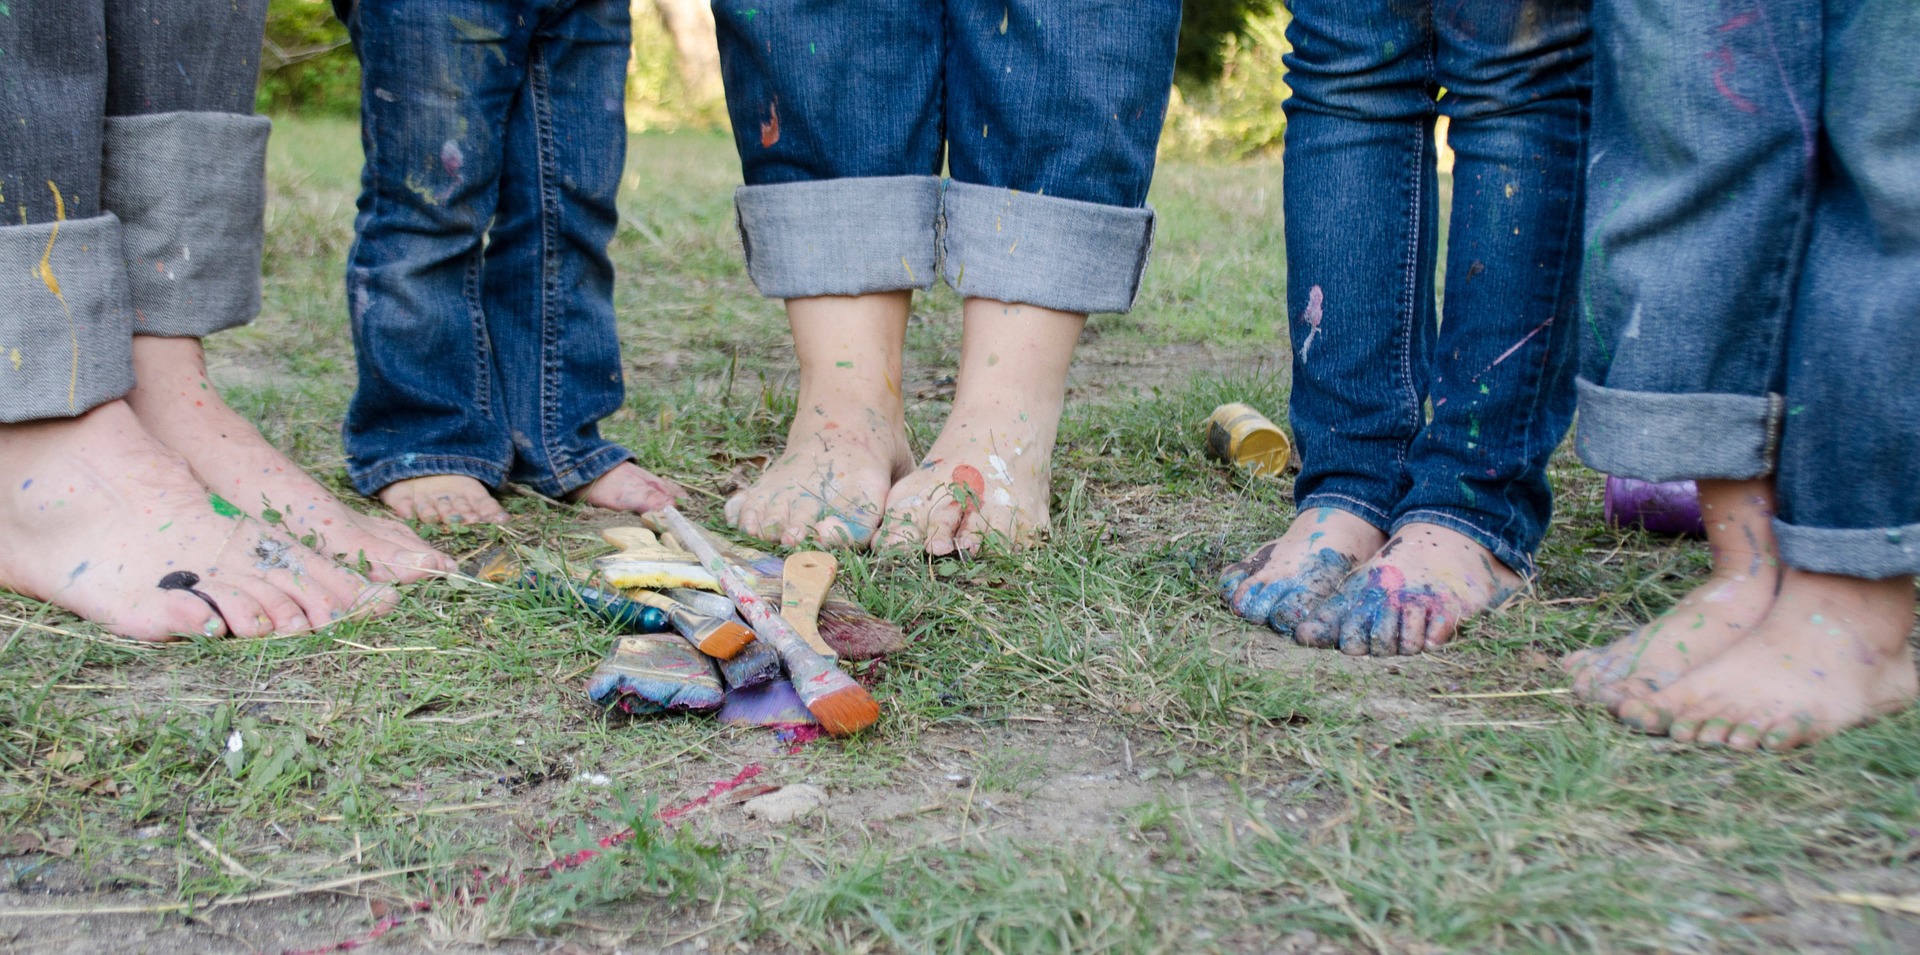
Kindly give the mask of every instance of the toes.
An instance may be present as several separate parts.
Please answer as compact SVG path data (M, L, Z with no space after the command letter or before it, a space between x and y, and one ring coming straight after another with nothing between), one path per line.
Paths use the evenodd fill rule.
M1560 665L1564 672L1573 677L1577 686L1582 671L1589 665L1597 650L1592 648L1575 651L1564 656L1560 661Z
M1759 748L1766 731L1754 720L1745 720L1734 725L1727 738L1727 745L1734 750L1745 752L1752 752Z
M208 596L218 608L227 630L233 637L256 638L270 635L273 631L273 622L265 607L249 592L252 588L238 580L216 584L204 583L199 590Z
M723 507L723 515L728 524L736 529L740 529L740 514L745 501L745 493L738 493L727 499Z
M1399 654L1403 642L1410 643L1417 639L1419 635L1408 633L1404 628L1402 613L1388 612L1371 621L1372 625L1366 636L1367 652L1375 656L1391 656Z
M1457 631L1458 621L1438 610L1429 613L1422 608L1422 613L1426 616L1423 639L1425 648L1429 650L1437 650L1451 642ZM1410 638L1403 636L1403 643Z
M1420 606L1412 606L1405 609L1399 617L1400 635L1398 648L1401 655L1415 655L1429 648L1429 620L1427 608Z
M123 636L142 642L159 643L178 641L182 635L191 636L220 637L230 633L223 619L205 600L180 590L161 594L151 620L138 624L121 625L110 623L108 629Z
M284 635L312 630L311 622L300 605L277 588L263 580L236 581L236 587L245 590L261 607L267 618L267 633L241 634L245 636L263 636L269 633Z
M1366 615L1358 613L1346 613L1340 615L1337 627L1339 647L1344 654L1356 656L1368 654L1373 627L1368 626L1369 621Z
M1666 735L1675 720L1671 712L1649 700L1631 700L1622 705L1619 716L1622 723L1640 732L1650 735Z
M1296 644L1306 647L1325 649L1339 646L1340 638L1338 615L1328 616L1324 607L1310 618L1301 620L1295 627L1293 633Z
M1696 745L1711 747L1725 746L1736 725L1734 721L1723 716L1714 716L1698 723L1697 731L1692 734L1692 742Z

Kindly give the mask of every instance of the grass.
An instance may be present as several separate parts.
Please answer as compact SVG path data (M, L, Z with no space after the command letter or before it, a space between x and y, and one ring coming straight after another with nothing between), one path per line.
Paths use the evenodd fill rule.
M1689 752L1637 737L1553 693L1476 700L1460 693L1553 691L1565 684L1553 660L1666 608L1706 566L1701 548L1603 526L1599 477L1565 456L1554 467L1561 502L1536 590L1434 658L1371 662L1294 649L1231 618L1211 591L1218 569L1287 525L1286 485L1224 473L1200 456L1194 423L1225 399L1284 412L1279 167L1257 162L1234 166L1166 165L1155 188L1162 232L1139 311L1097 320L1084 346L1057 465L1054 545L1021 556L938 562L848 557L842 574L864 604L907 625L914 647L871 671L887 714L875 733L789 752L766 737L694 720L635 721L596 712L579 688L611 634L530 599L448 582L414 588L398 614L295 638L132 649L48 608L0 596L1 873L0 907L197 903L199 914L126 923L160 933L156 950L200 950L197 925L235 933L239 911L261 911L244 948L301 947L369 929L377 916L321 896L207 910L222 897L394 869L408 871L341 889L407 921L398 932L441 947L570 939L586 947L935 952L1392 951L1904 951L1920 936L1914 920L1817 901L1831 891L1913 892L1920 841L1920 717L1909 713L1788 757ZM743 461L776 448L793 405L783 317L743 277L728 202L738 171L721 136L636 136L616 253L630 399L607 428L651 466L718 495ZM303 464L344 491L337 426L353 382L340 275L350 232L358 149L350 124L280 119L273 142L265 317L212 343L217 378L233 403ZM831 793L828 813L781 829L746 824L727 798L661 826L649 807L685 804L750 763L766 767L759 783L813 782ZM934 386L957 358L957 301L939 292L919 303L907 358L916 439L928 443L946 409ZM584 557L595 551L590 516L515 497L511 529L441 535L438 543L463 556L506 536ZM0 922L26 942L117 923L93 918ZM629 825L637 835L558 875L539 869Z

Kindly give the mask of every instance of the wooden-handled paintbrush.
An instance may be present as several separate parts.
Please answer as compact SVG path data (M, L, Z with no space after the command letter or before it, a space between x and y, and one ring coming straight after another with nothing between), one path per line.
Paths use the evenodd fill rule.
M743 573L728 563L705 532L689 521L675 507L669 506L643 516L656 531L669 531L717 578L743 618L752 626L758 636L776 649L786 663L790 678L802 701L827 732L837 736L852 734L873 724L879 718L879 707L874 698L830 661L812 650L771 605L760 597Z
M822 638L818 624L819 613L838 567L837 559L832 554L816 551L806 551L789 555L783 565L781 615L814 650L830 660L838 661L838 652Z
M664 612L673 629L703 652L720 660L730 660L755 638L754 632L744 625L705 614L667 596L645 590L629 590L626 598L635 604L657 609Z

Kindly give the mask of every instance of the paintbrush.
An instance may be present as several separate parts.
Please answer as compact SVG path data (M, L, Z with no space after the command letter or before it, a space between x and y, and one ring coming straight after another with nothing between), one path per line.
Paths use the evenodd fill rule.
M716 718L722 723L787 729L818 724L790 683L785 680L778 680L759 687L749 688L729 689Z
M779 679L782 675L782 664L778 653L763 641L756 639L749 643L733 658L718 662L730 694L735 690L757 687ZM665 592L669 597L710 616L739 623L732 601L722 594L686 588L672 588Z
M691 554L662 544L649 529L631 527L617 527L602 530L601 537L622 550L618 553L597 558L594 562L600 576L613 586L624 590L633 588L658 589L681 587L718 591L722 589L716 577Z
M708 536L671 505L643 516L655 529L670 531L681 544L689 549L718 580L740 614L762 639L776 649L786 664L792 682L803 703L829 734L838 736L852 734L871 725L879 718L879 706L871 695L829 661L813 651L771 607L757 595L746 576L721 556Z
M630 600L624 596L589 586L566 577L559 564L547 555L535 554L530 560L509 547L498 547L483 553L474 562L472 576L492 583L516 585L520 588L550 598L561 598L588 611L594 616L631 633L661 633L673 627L668 609ZM529 564L544 566L546 571L533 569Z
M831 590L822 604L818 617L818 630L824 641L835 649L842 660L855 661L879 658L906 649L905 633L897 624L872 614L854 602L833 595ZM722 542L718 545L726 557L752 577L761 596L773 599L782 597L783 560L745 546Z
M617 707L630 714L645 715L671 710L712 711L723 704L725 695L711 661L677 635L645 634L622 636L590 676L585 687L590 698L601 706Z
M804 551L788 556L783 565L781 615L814 650L830 660L838 660L838 652L821 638L817 622L820 609L838 566L837 559L825 552Z
M662 594L638 589L628 591L629 598L621 601L663 613L673 628L704 653L721 660L732 659L749 643L755 639L754 632L742 624L703 613Z

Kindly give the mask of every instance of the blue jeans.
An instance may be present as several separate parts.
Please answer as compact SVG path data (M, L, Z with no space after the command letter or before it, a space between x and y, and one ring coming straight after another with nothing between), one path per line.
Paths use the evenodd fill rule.
M1778 495L1775 528L1783 562L1800 569L1876 580L1920 572L1920 329L1920 67L1909 48L1920 29L1920 3L1896 0L1599 0L1592 202L1588 214L1579 454L1596 469L1647 480L1772 478Z
M1441 525L1475 540L1516 572L1529 575L1552 508L1545 466L1573 417L1574 315L1588 111L1589 47L1587 0L1506 0L1443 4L1372 0L1295 0L1291 9L1284 197L1293 378L1290 411L1302 463L1295 491L1298 507L1345 510L1388 532L1413 522ZM1447 115L1455 159L1443 322L1437 314L1434 290L1438 235L1435 120Z
M942 272L960 294L1072 312L1125 311L1133 304L1151 245L1153 215L1144 205L1170 88L1180 13L1179 0L990 0L775 0L752 5L714 3L727 99L746 180L735 199L750 275L764 295L788 298L928 288ZM941 187L943 158L953 181Z
M363 185L346 282L360 380L344 428L350 476L366 494L399 480L429 475L465 475L495 488L512 479L553 497L576 490L632 457L601 437L596 422L621 407L624 395L612 300L613 267L605 251L618 226L615 199L625 159L624 88L631 40L626 0L390 0L349 4L340 7L362 64Z

